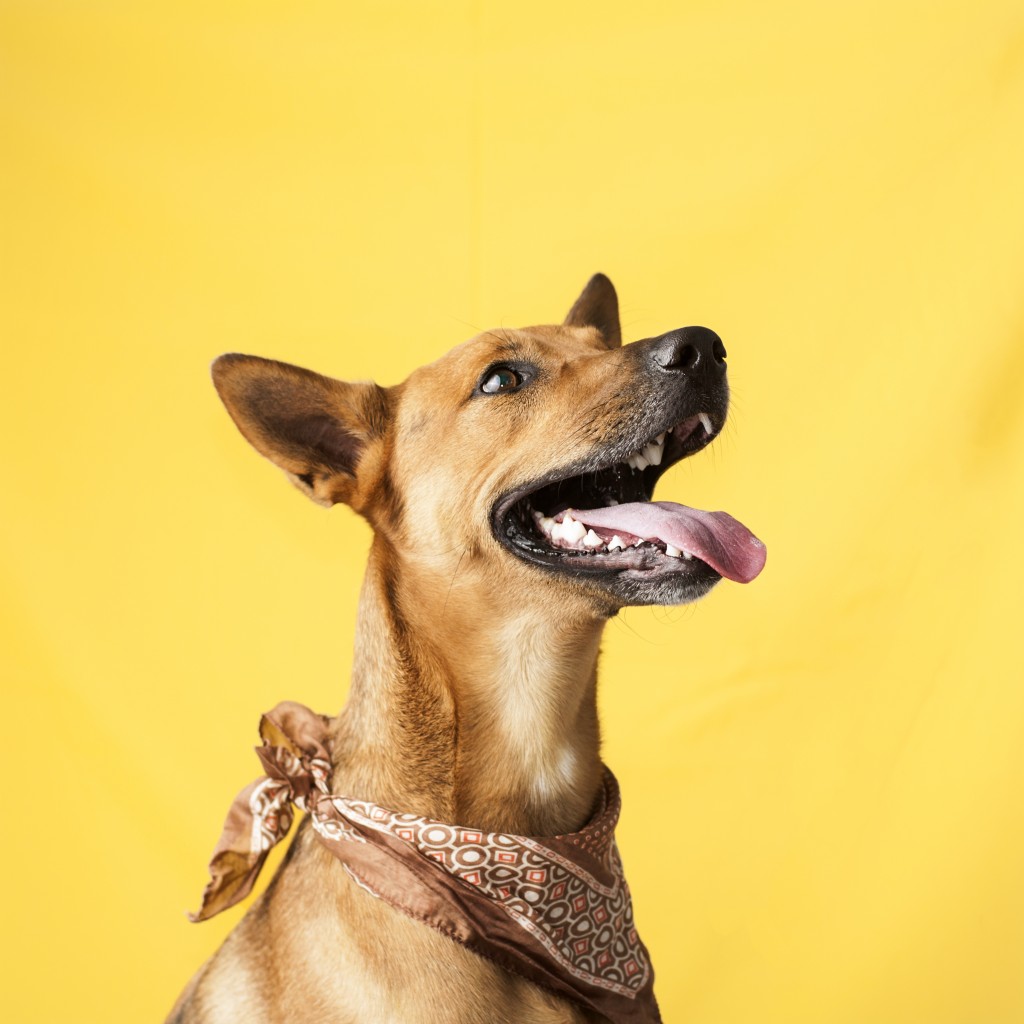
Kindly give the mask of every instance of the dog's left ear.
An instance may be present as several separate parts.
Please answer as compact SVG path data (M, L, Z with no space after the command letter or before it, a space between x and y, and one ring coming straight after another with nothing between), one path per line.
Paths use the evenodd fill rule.
M622 343L617 295L614 287L608 277L601 273L597 273L591 278L570 310L564 322L564 326L595 327L600 332L608 348L619 348Z
M360 493L372 487L372 473L364 472L369 451L378 447L386 430L388 415L388 393L372 382L349 383L329 378L297 366L252 356L228 353L214 361L212 371L214 385L237 427L254 448L284 471L291 481L312 500L326 507L342 501L359 509Z

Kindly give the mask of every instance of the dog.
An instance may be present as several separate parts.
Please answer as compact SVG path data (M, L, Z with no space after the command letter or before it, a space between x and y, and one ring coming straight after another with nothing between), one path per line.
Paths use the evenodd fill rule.
M303 785L289 785L272 765L268 779L309 810L316 801L336 818L307 814L271 884L179 998L168 1024L348 1022L561 1024L612 1020L660 1020L652 998L635 1014L629 991L616 1007L570 990L512 954L488 951L490 925L444 926L448 897L429 896L430 914L404 905L405 881L382 899L364 872L402 844L392 835L377 837L373 817L398 812L396 820L456 823L472 843L493 835L539 857L550 837L574 837L615 795L600 759L595 673L603 627L623 606L687 604L703 596L723 577L747 583L764 567L765 546L730 516L651 500L656 481L669 466L704 449L724 427L729 399L725 347L715 332L691 326L622 346L616 291L600 273L589 281L561 325L486 331L392 387L338 381L285 363L231 353L213 363L214 386L242 435L318 505L346 504L369 521L374 532L359 608L349 702L288 764L306 764ZM499 906L502 896L470 894L494 920L527 921L500 934L529 930L530 908ZM265 750L280 753L285 745L273 716L265 720ZM617 911L634 939L626 889ZM272 825L286 829L291 816L276 803ZM552 854L554 871L576 871L560 854ZM603 865L618 863L612 847Z

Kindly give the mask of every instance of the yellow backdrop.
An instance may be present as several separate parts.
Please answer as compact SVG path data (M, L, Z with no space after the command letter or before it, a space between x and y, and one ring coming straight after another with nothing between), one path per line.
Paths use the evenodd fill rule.
M354 607L369 532L348 510L313 507L243 444L215 397L206 370L215 354L238 349L389 384L483 327L560 319L591 272L605 270L619 287L629 341L690 322L713 325L727 342L735 399L732 423L712 452L673 471L660 495L735 513L768 542L768 569L751 587L725 584L692 610L630 610L608 629L601 687L607 756L626 792L621 842L667 1021L691 1024L1010 1024L1024 1020L1024 679L1021 632L1024 506L1024 16L1019 0L946 3L561 3L50 3L0 3L4 500L2 542L8 820L4 844L4 1021L160 1021L188 976L240 915L189 925L228 799L258 771L251 752L258 713L288 697L332 713L344 702Z

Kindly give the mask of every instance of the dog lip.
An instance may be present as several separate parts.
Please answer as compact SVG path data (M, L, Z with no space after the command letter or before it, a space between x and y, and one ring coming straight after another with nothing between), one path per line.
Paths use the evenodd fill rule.
M647 544L612 553L588 554L578 551L550 548L544 551L532 549L506 540L505 545L519 558L544 571L581 582L589 581L615 592L620 584L628 587L656 585L663 581L676 580L690 592L685 601L694 600L722 578L714 568L697 557L687 560L669 555L658 546Z

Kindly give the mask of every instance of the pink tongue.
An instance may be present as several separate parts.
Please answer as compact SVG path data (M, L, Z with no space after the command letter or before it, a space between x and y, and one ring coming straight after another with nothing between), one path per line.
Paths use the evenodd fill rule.
M647 540L658 539L677 548L687 550L716 570L720 575L738 582L748 583L760 573L766 561L766 546L744 526L725 512L708 512L669 502L644 502L626 504L591 510L566 510L576 519L589 527L628 533Z

